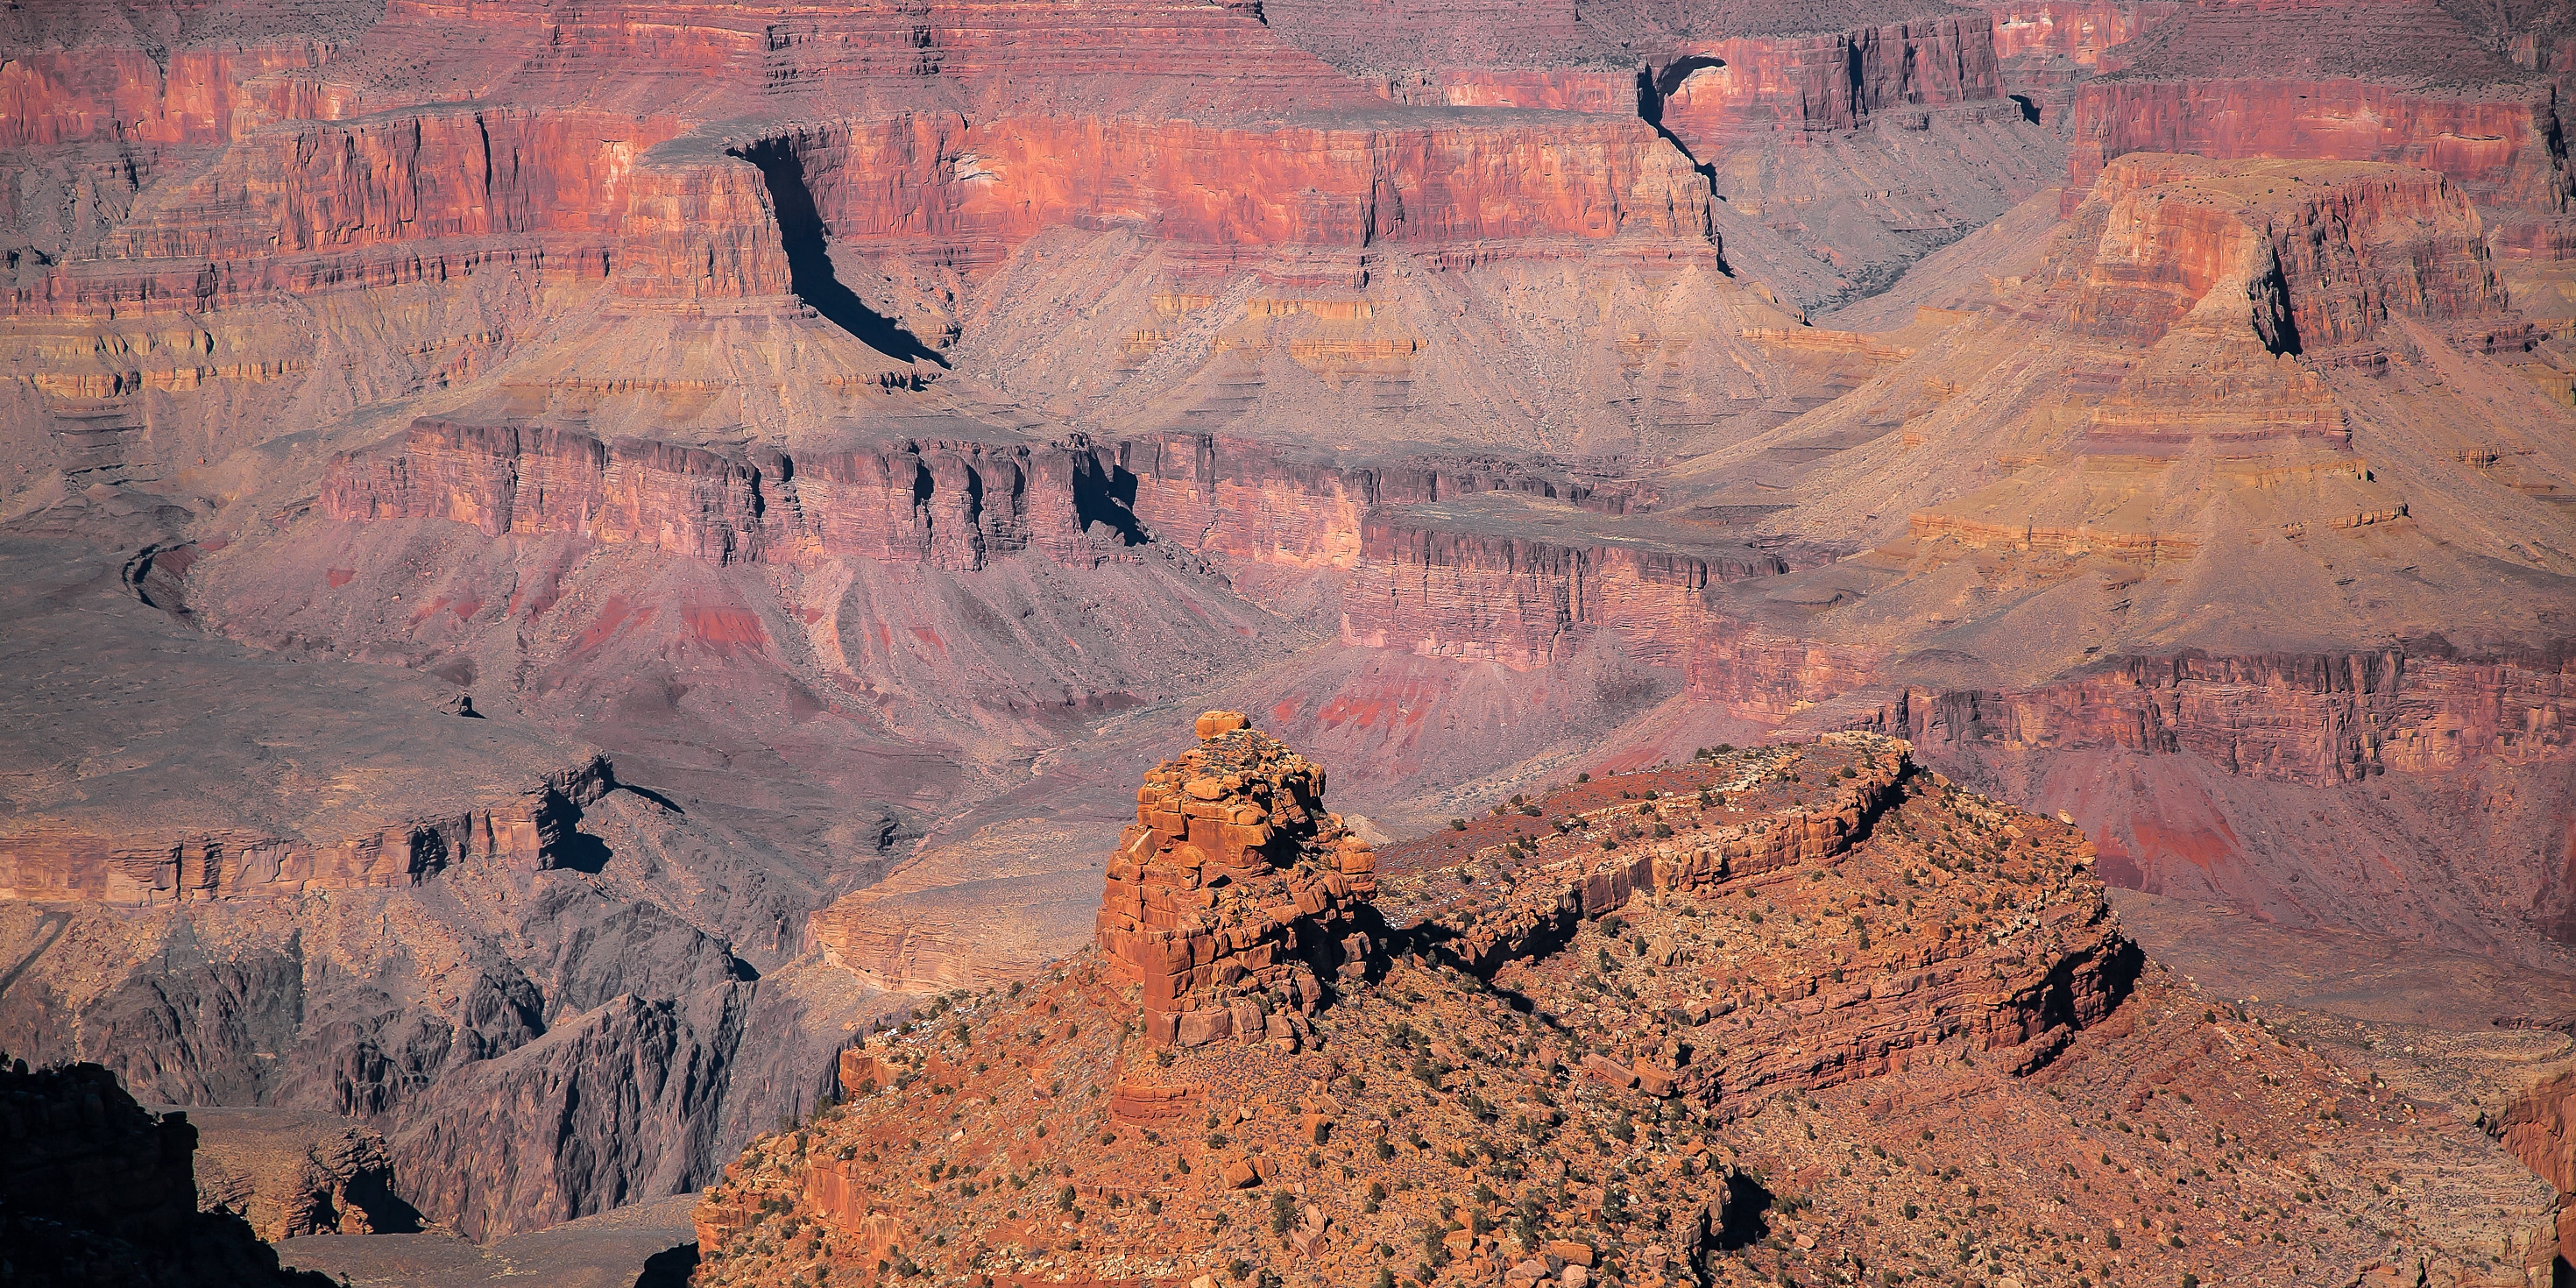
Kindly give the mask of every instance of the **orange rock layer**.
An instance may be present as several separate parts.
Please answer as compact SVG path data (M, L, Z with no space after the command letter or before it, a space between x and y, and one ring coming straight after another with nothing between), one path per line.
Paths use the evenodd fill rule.
M1700 158L1711 159L1722 149L1772 132L1815 133L1855 130L1882 118L1929 109L1996 103L2003 92L1991 18L1974 12L1809 36L1736 38L1700 43L1656 73L1661 125Z
M1390 109L1382 119L1234 129L1193 122L1011 116L972 124L952 113L909 113L884 121L821 128L788 138L834 236L974 272L993 268L1030 237L1051 226L1132 227L1148 237L1202 248L1224 260L1252 247L1444 245L1631 236L1714 244L1711 196L1687 162L1642 121L1601 115L1552 121L1546 131Z
M2509 303L2486 249L2482 220L2459 185L2433 170L2303 163L2217 163L2196 156L2126 155L2106 167L2074 211L2073 243L2095 250L2063 260L2057 271L2074 279L2073 321L2093 333L2150 341L2182 318L2224 281L2243 281L2254 331L2274 353L2349 345L2372 337L2393 314L2447 322L2502 315Z
M1127 828L1110 863L1098 924L1097 940L1114 973L1140 984L1146 1033L1156 1042L1193 1046L1226 1037L1271 1041L1292 1053L1311 1032L1305 1022L1326 997L1318 971L1358 965L1370 948L1356 913L1377 889L1372 849L1322 808L1323 770L1249 727L1240 712L1208 712L1197 721L1200 746L1148 773L1138 795L1138 821Z

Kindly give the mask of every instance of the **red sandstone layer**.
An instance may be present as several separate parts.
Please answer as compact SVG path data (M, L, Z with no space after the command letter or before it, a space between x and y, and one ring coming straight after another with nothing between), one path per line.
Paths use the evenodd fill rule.
M1029 237L1050 226L1133 227L1149 237L1208 248L1457 244L1535 239L1598 240L1623 235L1712 240L1710 194L1685 160L1641 121L1611 117L1552 118L1546 124L1405 114L1259 128L1111 118L1016 117L973 123L948 113L907 113L887 120L821 128L789 138L835 238L893 249L970 272L992 269Z
M2222 160L2271 157L2390 162L2431 170L2458 184L2474 202L2497 213L2501 245L2516 252L2556 256L2569 244L2561 224L2568 207L2571 179L2553 150L2560 109L2548 84L2458 96L2347 79L2312 81L2244 78L2197 81L2112 80L2083 86L2073 110L2074 145L2063 210L2071 212L2109 160L2131 152L2191 153Z
M1857 129L1888 113L1992 102L2003 92L1991 20L1982 13L1873 26L1824 35L1727 39L1699 44L1657 73L1662 125L1702 160L1771 131L1820 132Z

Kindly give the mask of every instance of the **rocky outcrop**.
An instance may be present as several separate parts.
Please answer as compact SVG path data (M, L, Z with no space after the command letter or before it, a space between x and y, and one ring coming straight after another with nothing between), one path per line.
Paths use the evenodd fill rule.
M1010 987L945 994L842 1056L847 1102L753 1141L697 1210L705 1283L749 1287L827 1279L991 1275L999 1282L1179 1282L1263 1263L1328 1283L1367 1277L1400 1249L1417 1278L1574 1288L1592 1281L1687 1285L1701 1264L1738 1277L1791 1249L1839 1264L1897 1261L1924 1209L1969 1183L2004 1210L2046 1207L2088 1230L2122 1221L2122 1265L2134 1274L2281 1277L2295 1264L2365 1265L2385 1255L2384 1236L2344 1222L2381 1198L2339 1154L2351 1137L2432 1145L2442 1129L2359 1093L2365 1078L2143 963L2111 918L2074 830L1990 803L1913 772L1842 857L1606 906L1481 978L1440 952L1450 911L1393 931L1392 951L1314 1020L1316 1045L1167 1047L1135 1031L1138 993L1093 949ZM1875 738L1730 754L1577 786L1591 824L1667 823L1679 834L1768 817L1903 751ZM1558 883L1562 873L1518 867L1528 816L1507 810L1391 849L1381 905L1471 907ZM2474 1162L2510 1218L2438 1253L2443 1266L2476 1263L2490 1241L2512 1253L2490 1282L2529 1285L2527 1239L2549 1198L2490 1146ZM1977 1235L1987 1270L2031 1283L2062 1265L2068 1240ZM2133 1239L2133 1178L2152 1168L2185 1180L2210 1206L2178 1205ZM2247 1215L2280 1202L2335 1205L2320 1221L2284 1213L2309 1242L2242 1239ZM2285 1171L2196 1166L2191 1139L2281 1148ZM2024 1154L2062 1161L2050 1169L2013 1165ZM1528 804L1556 816L1556 792Z
M1137 822L1127 828L1109 865L1096 938L1112 972L1141 986L1144 1029L1154 1041L1191 1047L1226 1037L1271 1041L1292 1053L1312 1033L1305 1021L1327 997L1323 977L1359 967L1371 947L1361 914L1376 887L1373 851L1322 807L1324 772L1273 739L1250 729L1241 713L1212 711L1197 718L1198 747L1151 770L1138 794Z
M2036 869L2015 879L2014 917L1982 936L1960 936L1920 918L1873 933L1863 917L1849 950L1870 955L1856 979L1806 973L1788 988L1693 999L1669 1013L1660 1050L1642 1033L1619 1058L1587 1057L1578 1071L1653 1095L1688 1097L1729 1117L1775 1087L1811 1089L1899 1071L1944 1041L2006 1053L2010 1072L2024 1074L2051 1061L2078 1030L2104 1019L2133 987L2139 961L2088 871L2094 850L2078 830L1993 807L1916 771L1902 742L1846 733L1800 749L1759 752L1723 793L1680 794L1585 812L1556 837L1476 854L1505 871L1497 888L1424 919L1464 964L1516 987L1546 967L1583 921L1600 920L1636 901L1746 894L1787 880L1820 881L1867 843L1866 863L1917 853L1929 861L1922 875L1950 872L1956 836L1872 835L1912 795L2001 835L1999 847ZM1812 775L1822 778L1826 800L1780 799L1780 785ZM1668 939L1631 954L1668 967L1681 950ZM1633 841L1650 820L1659 839Z
M2576 1072L2563 1072L2527 1088L2488 1128L2510 1152L2565 1196L2576 1192Z
M229 829L172 831L145 826L111 835L80 823L37 822L0 834L0 899L88 902L132 906L214 899L291 897L320 891L414 885L453 865L478 862L533 871L561 866L576 859L580 810L615 786L612 768L604 757L594 757L551 776L519 800L469 808L452 815L397 820L362 834L330 840Z
M2392 315L2449 321L2501 316L2508 302L2486 249L2480 217L2459 188L2433 170L2304 162L2214 162L2198 157L2132 153L2105 167L2073 217L2072 241L2093 253L2067 257L2057 271L2073 279L2072 321L2096 334L2149 342L2222 289L2225 303L2246 299L2253 330L2274 353L2337 347L2372 339Z
M671 999L621 994L499 1057L465 1066L440 1087L442 1112L414 1116L391 1140L395 1165L422 1209L440 1215L468 1238L484 1239L530 1230L630 1203L686 1191L709 1157L722 1126L719 1112L749 998L737 987Z
M794 287L775 209L760 172L750 164L693 152L674 144L655 150L627 176L624 210L612 263L617 294L629 300L679 303L788 297Z
M1632 897L1658 899L1665 894L1701 894L1736 889L1795 867L1810 868L1837 863L1865 837L1874 819L1901 800L1907 779L1917 772L1904 745L1867 735L1836 734L1822 744L1832 755L1771 762L1760 773L1784 774L1803 767L1822 773L1826 799L1755 815L1675 794L1666 804L1608 807L1567 816L1549 836L1513 844L1511 880L1496 898L1425 918L1442 938L1441 949L1480 974L1490 974L1509 962L1551 950L1568 938L1577 921L1602 918L1627 906ZM1668 837L1619 839L1639 819L1658 826Z
M0 1237L10 1283L36 1288L67 1288L108 1283L143 1285L289 1285L322 1287L326 1280L279 1271L276 1255L233 1213L198 1211L198 1186L190 1165L198 1135L183 1112L148 1113L98 1064L73 1064L30 1072L24 1060L0 1068Z

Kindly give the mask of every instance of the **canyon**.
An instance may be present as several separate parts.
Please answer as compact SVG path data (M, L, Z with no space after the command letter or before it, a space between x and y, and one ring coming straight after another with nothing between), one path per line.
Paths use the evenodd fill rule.
M611 1283L678 1274L695 1195L700 1282L876 1281L897 1266L992 1278L1496 1278L1633 1284L1950 1269L2033 1284L2154 1274L2538 1284L2566 1224L2564 989L2576 986L2576 252L2562 100L2576 83L2576 13L2394 0L1777 0L667 5L401 0L83 6L47 0L0 16L0 888L0 1050L193 1117L199 1203L352 1282L482 1282L515 1258ZM927 1096L979 1123L928 1178L997 1198L941 1226L878 1167ZM1531 1213L1474 1095L1597 1151ZM2333 1221L2221 1234L2195 1203L2101 1206L2145 1168L2278 1222L2330 1190ZM2070 1214L2046 1230L1959 1229L1953 1172ZM1928 882L1956 907L1827 947L1807 930ZM1642 1163L1596 1142L1613 1128L1662 1134L1673 1193L1641 1227ZM1319 1200L1383 1154L1403 1146L1380 1212ZM1964 827L2046 860L2009 879L1949 850ZM1882 1196L1905 1191L1962 1241L1934 1259ZM2081 1164L2062 1194L1990 1161L2037 1148ZM1065 1088L1029 1076L1028 1028L1060 1029ZM1496 1197L1438 1210L1452 1151ZM2443 1166L2512 1201L2496 1218L2431 1180ZM1436 1074L1408 1141L1388 1090ZM1309 1184L1267 1240L1255 1199Z

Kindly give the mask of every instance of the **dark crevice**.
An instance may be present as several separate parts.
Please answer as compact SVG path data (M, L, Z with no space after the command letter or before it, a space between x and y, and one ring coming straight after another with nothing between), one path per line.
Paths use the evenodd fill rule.
M2042 117L2041 111L2032 98L2026 95L2013 94L2007 96L2020 107L2025 123L2040 124Z
M854 292L838 281L825 241L825 227L806 182L802 160L784 140L772 139L730 153L758 167L773 203L795 294L824 317L882 354L902 361L926 360L946 369L946 359L890 318L871 310Z
M674 814L686 814L678 803L664 793L648 788L620 781L613 790L625 791L644 798L664 810Z
M1721 58L1695 55L1679 59L1663 68L1655 76L1652 82L1655 94L1654 113L1648 117L1650 122L1660 121L1661 99L1675 93L1688 77L1699 70L1725 67L1726 63Z
M1094 523L1105 524L1116 532L1124 545L1135 546L1145 543L1146 535L1130 507L1136 492L1137 478L1122 467L1112 466L1103 469L1092 458L1078 457L1073 480L1074 502L1078 524L1086 530ZM1091 461L1091 468L1082 468L1084 461Z
M1716 200L1726 200L1715 188L1716 174L1714 164L1697 158L1685 142L1662 124L1664 101L1695 71L1727 65L1721 59L1707 56L1693 56L1680 59L1664 68L1660 73L1644 70L1637 72L1637 114L1685 158L1707 186L1710 195ZM1721 246L1718 266L1721 271L1733 277L1733 269L1726 260Z
M700 1262L698 1246L694 1241L656 1253L646 1260L632 1288L685 1288Z

